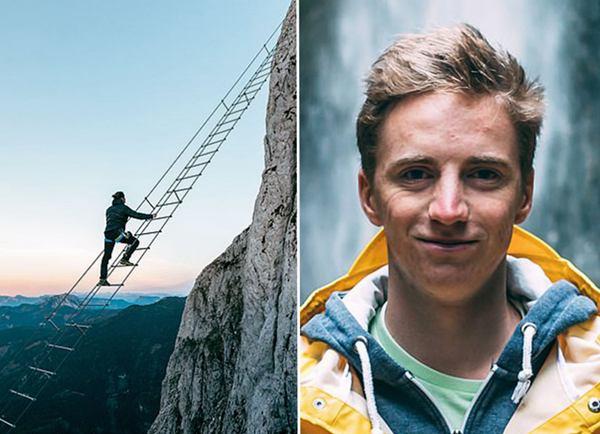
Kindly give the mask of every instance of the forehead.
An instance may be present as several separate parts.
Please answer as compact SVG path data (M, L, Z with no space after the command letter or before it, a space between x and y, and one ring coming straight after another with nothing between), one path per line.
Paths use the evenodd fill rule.
M434 158L438 157L442 159L479 156L490 156L502 158L518 165L518 153L515 129L504 105L498 98L490 95L476 96L454 93L433 92L429 94L414 96L408 98L395 105L388 114L382 125L377 152L378 165L399 156L426 155Z

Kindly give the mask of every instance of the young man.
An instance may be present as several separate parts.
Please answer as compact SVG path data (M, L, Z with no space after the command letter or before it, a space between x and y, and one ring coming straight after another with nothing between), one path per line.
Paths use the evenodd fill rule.
M110 284L107 280L108 263L111 258L115 243L124 243L129 245L125 253L120 261L120 266L135 266L130 261L131 256L139 245L139 240L133 236L130 232L125 232L126 223L129 217L140 219L151 219L156 217L156 214L146 214L137 212L125 205L126 201L124 193L119 191L112 195L113 200L111 205L106 211L106 221L104 251L103 257L101 263L100 279L97 285L104 286L109 286Z
M388 48L376 62L367 81L367 97L357 121L357 139L363 165L358 177L361 204L369 221L384 228L366 248L347 275L314 293L302 308L301 371L302 433L396 433L401 434L466 433L591 433L600 427L600 322L596 314L600 293L591 281L539 239L513 225L524 222L531 210L534 178L533 159L543 115L543 89L527 78L521 66L510 54L494 49L474 27L464 25L420 35L407 35Z

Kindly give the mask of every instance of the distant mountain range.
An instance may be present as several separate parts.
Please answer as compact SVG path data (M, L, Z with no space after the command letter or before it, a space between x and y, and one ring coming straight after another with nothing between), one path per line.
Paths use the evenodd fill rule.
M132 305L147 305L155 303L163 298L175 296L186 296L182 294L152 293L118 293L105 308L110 309L123 309ZM25 304L39 304L51 299L65 296L63 295L43 295L35 297L28 297L20 295L12 296L6 296L0 295L0 307L16 307ZM98 293L94 300L94 304L108 301L111 295L110 293ZM71 295L81 300L85 299L87 294L81 293L74 293Z
M75 296L58 295L41 299L35 304L31 304L27 303L16 306L4 306L0 307L0 330L22 327L30 327L34 328L45 322L49 315L56 310L51 319L60 327L66 323L80 305L82 300ZM89 308L82 311L79 317L87 320L101 316L109 316L115 313L116 311ZM95 299L93 303L98 303Z
M13 432L32 434L118 433L123 434L146 433L159 410L161 383L164 377L167 363L173 349L185 302L185 298L169 297L147 306L131 306L123 310L100 311L89 310L91 328L82 342L61 367L56 377L52 379ZM7 392L18 378L14 374L21 371L16 366L26 366L46 340L52 331L46 328L41 330L31 342L32 328L37 320L22 319L25 325L29 320L30 325L1 329L5 319L0 320L0 408L7 397ZM0 309L20 309L25 318L34 307L40 312L51 307L56 299L49 298L35 305L25 304L11 308L5 307ZM71 303L78 303L79 298L73 297L61 308L66 312L75 310ZM27 341L27 347L21 351Z

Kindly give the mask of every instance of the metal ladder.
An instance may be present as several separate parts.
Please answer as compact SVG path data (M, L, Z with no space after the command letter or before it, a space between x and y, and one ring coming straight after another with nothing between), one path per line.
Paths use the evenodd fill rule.
M136 265L128 268L125 276L116 283L110 285L109 298L98 303L97 295L102 287L96 284L80 302L76 309L63 321L58 321L56 316L59 309L73 292L96 266L102 256L103 250L84 272L32 335L28 342L12 359L16 361L28 345L34 343L42 332L51 331L43 349L39 350L30 363L15 368L12 363L7 363L0 373L19 371L10 377L19 379L7 390L0 390L0 433L9 433L18 427L20 421L32 404L37 401L49 380L56 378L57 372L94 324L86 323L82 313L91 307L104 310L127 281L175 213L228 137L265 83L270 75L273 56L277 47L275 36L283 24L280 24L183 149L136 209L149 209L148 213L157 213L157 218L142 221L134 236L140 240L139 254ZM169 175L190 146L199 137L207 125L211 125L212 119L218 119L196 150L174 177ZM109 266L108 274L109 279L118 268L126 246ZM281 38L279 44L289 43L289 38Z

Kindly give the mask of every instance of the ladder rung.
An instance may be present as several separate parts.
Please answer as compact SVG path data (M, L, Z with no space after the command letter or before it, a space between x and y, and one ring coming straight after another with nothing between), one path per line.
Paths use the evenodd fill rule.
M195 178L199 177L200 176L199 172L198 174L190 175L183 177L177 179L176 181L181 181L186 179ZM167 204L163 204L162 206L166 205Z
M30 369L47 375L50 376L52 376L57 375L55 374L57 373L53 372L39 368L31 366L29 366Z
M47 346L57 349L66 351L70 351L70 352L74 351L74 348L63 346L51 344L48 343Z
M260 82L253 83L247 87L246 88L246 92L250 91L254 91L256 89L252 89L257 86L259 87L263 85L264 83L264 81L258 81Z
M30 396L23 393L18 392L12 389L10 389L10 392L18 396L22 397L31 401L36 401L36 399Z
M272 62L269 61L269 58L272 57L273 53L271 53L263 62L261 66L257 69L257 73L261 73L267 70L270 70Z
M244 94L242 93L239 98L232 106L232 108L235 107L242 105L244 106L241 110L246 110L248 107L248 103L247 99L243 99L240 97ZM228 114L231 115L235 113L235 111L231 112Z
M113 284L103 285L101 286L110 287L117 287L124 286L124 284L120 283L122 284ZM115 265L112 265L111 268L116 267Z
M263 85L266 81L266 76L269 74L265 74L261 75L257 75L254 77L252 79L248 84L246 88L246 90L250 88L258 86L259 87Z
M139 265L137 264L129 265L121 264L120 262L113 266L116 268L133 267L131 266L135 267ZM138 250L137 247L136 250Z
M212 150L210 151L204 152L199 155L198 157L214 154L218 151L216 150Z
M93 327L85 324L79 324L72 322L71 324L67 324L68 327L76 327L80 329L90 329Z
M218 135L228 133L233 130L233 128L229 128L227 129L210 134L209 137L214 137Z
M243 92L247 94L251 92L258 92L266 82L266 79L262 78L263 79L257 80L253 83L248 85Z
M248 105L252 101L260 90L261 89L253 89L251 90L247 90L246 92L246 96L248 99Z
M208 143L203 144L203 148L201 149L205 149L209 147L214 145L223 143L226 139L224 138L222 139L211 141L206 142ZM197 155L199 156L195 156L196 159L200 157L202 155Z
M255 80L264 78L269 76L270 75L270 71L265 74L261 75L255 77Z
M264 62L258 70L257 68L256 75L258 75L264 73L265 71L269 71L270 74L271 66L271 62Z
M199 163L189 166L186 167L186 169L189 169L201 166L205 166L209 164L211 162L209 161L205 161L200 163Z
M241 119L241 116L239 116L235 118L225 122L219 124L219 125L223 126L221 125L226 125L230 123L235 122Z
M66 325L69 327L75 327L82 335L86 334L84 332L84 330L89 329L92 327L88 325L84 325L73 323L69 324Z
M136 235L138 236L149 235L161 233L162 231L158 230L160 231L156 231L144 232ZM163 204L163 206L166 205L168 204Z
M9 422L1 418L0 417L0 422L5 424L12 428L16 428L16 425L12 424Z
M59 328L49 316L47 319L47 323L48 321L56 330L60 330Z
M89 329L92 327L89 325L78 324L73 322L69 324L66 325L69 327L74 327L82 329ZM114 286L116 286L115 284Z
M176 193L184 191L188 191L192 189L193 188L190 187L186 188L178 189L167 191L167 193Z
M239 113L241 113L247 110L247 106L243 108L229 113L229 116Z
M159 217L152 219L152 221L163 220L163 219L167 219L172 217L170 214L169 216L165 216ZM144 249L146 248L138 248L135 250L139 250Z
M160 205L161 207L164 206L168 206L177 204L181 204L183 202L180 200L178 201L176 201L164 203ZM183 180L191 177L185 177L180 179ZM199 176L200 175L196 175L195 177Z

